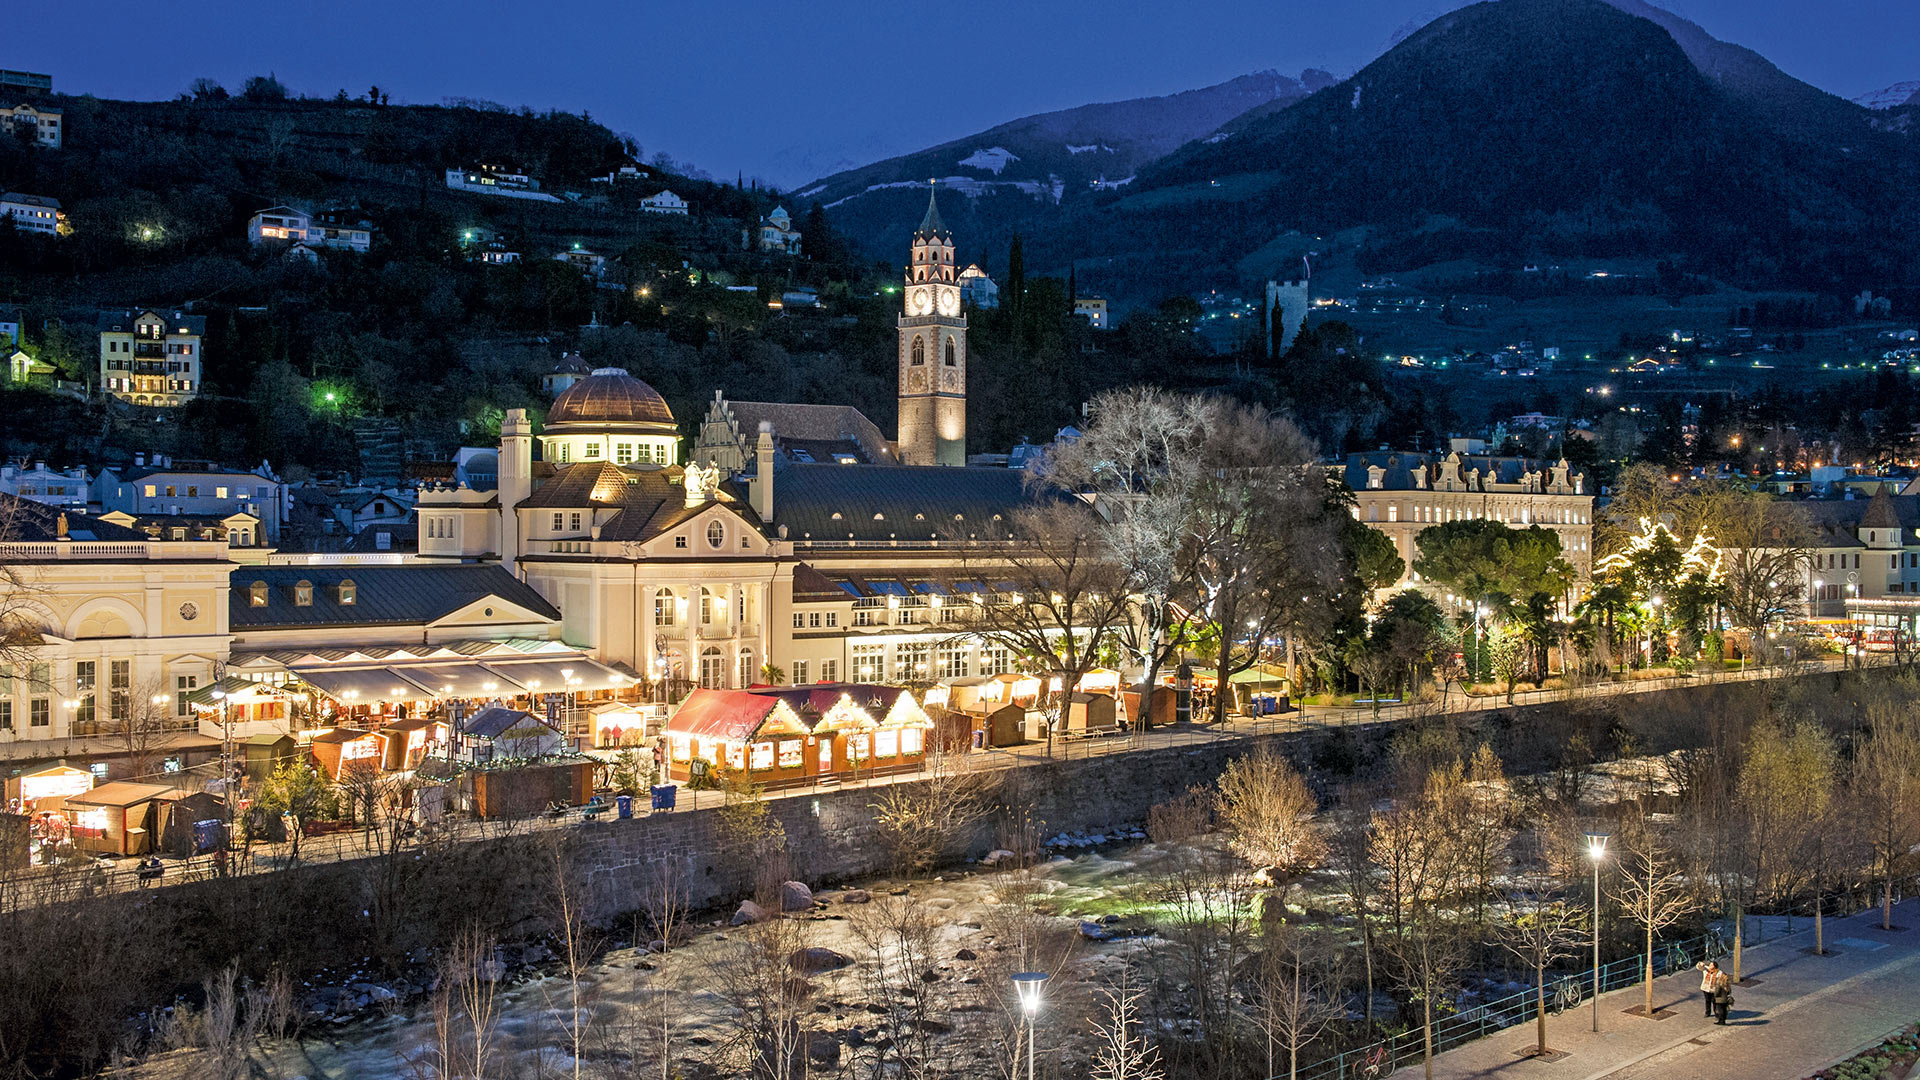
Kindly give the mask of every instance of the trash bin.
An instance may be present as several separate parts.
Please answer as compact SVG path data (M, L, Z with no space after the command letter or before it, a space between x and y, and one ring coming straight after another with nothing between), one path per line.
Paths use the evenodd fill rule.
M225 822L219 819L209 819L195 822L193 826L194 850L196 854L225 849L226 843Z
M674 784L651 787L651 809L658 811L671 811L675 809L678 788Z
M632 796L623 794L617 796L615 801L617 818L625 820L632 818Z

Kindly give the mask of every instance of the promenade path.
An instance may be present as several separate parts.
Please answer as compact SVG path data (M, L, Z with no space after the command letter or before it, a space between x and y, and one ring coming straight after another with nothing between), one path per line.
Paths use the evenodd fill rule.
M1320 731L1343 726L1399 722L1416 718L1498 711L1511 708L1742 682L1762 681L1842 670L1844 660L1826 657L1788 667L1759 667L1694 676L1595 683L1581 687L1516 693L1510 705L1502 694L1472 697L1456 690L1440 701L1408 705L1310 707L1259 718L1235 717L1224 723L1185 724L1097 737L1083 737L949 756L950 767L971 771L1008 769L1054 761L1073 761L1118 754L1203 745L1267 735ZM357 859L376 854L381 840L365 830L304 839L300 846L300 865ZM508 833L586 826L577 810L558 815L539 815L507 824L457 820L449 822L452 840L481 839ZM810 797L826 790L879 786L919 778L923 772L876 776L852 775L831 783L785 788L767 794L769 799ZM90 891L132 890L137 886L131 860L101 860L91 871ZM255 844L244 872L270 872L290 865L290 844ZM168 858L160 887L212 876L211 859L202 856L184 863ZM682 786L677 795L677 812L716 808L725 802L724 792L696 791ZM635 815L647 814L646 799L635 800ZM1873 656L1876 667L1890 660Z
M1726 1027L1703 1018L1698 973L1688 970L1655 981L1654 1003L1674 1012L1670 1019L1650 1021L1622 1011L1643 1001L1641 987L1607 993L1600 998L1600 1034L1591 1032L1591 1002L1548 1019L1549 1045L1569 1055L1554 1063L1520 1057L1535 1044L1534 1025L1527 1022L1435 1057L1435 1080L1799 1080L1868 1048L1920 1017L1920 900L1895 905L1893 932L1881 931L1878 908L1826 923L1827 956L1812 955L1812 924L1796 919L1795 931L1747 948L1742 972L1748 983L1735 988L1735 1002ZM1394 1075L1412 1077L1422 1075L1417 1061ZM1769 934L1784 929L1780 919L1768 919Z

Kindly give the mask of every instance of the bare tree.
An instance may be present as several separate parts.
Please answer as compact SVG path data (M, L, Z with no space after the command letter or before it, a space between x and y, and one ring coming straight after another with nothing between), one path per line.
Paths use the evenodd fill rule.
M1091 1025L1095 1038L1095 1046L1092 1060L1094 1080L1164 1080L1159 1054L1137 1030L1140 1025L1139 1002L1145 991L1133 984L1131 965L1123 962L1116 982L1095 992L1100 1000L1099 1012Z
M1285 759L1263 744L1253 753L1230 762L1218 781L1220 817L1236 853L1258 865L1274 867L1282 882L1281 906L1284 911L1286 894L1294 878L1318 865L1327 853L1327 842L1314 818L1319 802L1303 776Z
M881 1037L869 1040L864 1050L871 1059L869 1071L876 1076L896 1076L922 1080L945 1073L941 1041L935 1036L948 991L938 985L934 951L940 940L939 912L908 896L888 895L857 908L849 918L849 928L864 950L862 969L872 1001L889 1003L889 1013L880 1017Z
M1547 1043L1547 1023L1546 971L1558 962L1578 955L1580 946L1588 940L1591 930L1586 911L1559 900L1524 904L1511 904L1502 925L1501 945L1533 971L1536 984L1536 1056L1547 1057L1554 1053Z
M1347 1014L1340 988L1337 954L1323 937L1295 925L1268 923L1255 970L1257 1015L1266 1047L1266 1076L1279 1077L1276 1050L1285 1049L1287 1078L1297 1077L1301 1052Z
M438 985L431 1002L435 1037L428 1056L429 1067L443 1080L458 1078L484 1078L494 1075L502 1053L497 1045L500 1016L496 985L500 972L493 939L474 927L459 932L439 960Z
M795 1080L806 1075L808 1061L811 984L795 970L795 959L812 945L811 924L806 920L775 917L738 928L712 962L713 988L735 1013L733 1036L721 1049L733 1073L761 1080Z
M548 922L553 939L560 945L559 959L565 986L558 998L543 980L542 987L549 1015L555 1020L568 1045L573 1080L581 1080L586 1056L587 1037L592 1018L592 994L594 985L586 976L598 947L598 940L588 924L573 879L574 869L563 846L556 842L547 845L551 868Z
M1850 792L1856 818L1871 856L1871 871L1881 884L1882 926L1890 930L1895 881L1914 866L1916 846L1920 846L1920 726L1889 711L1875 711L1868 734L1856 740Z
M1006 522L966 523L969 533L957 548L964 574L995 585L993 593L974 592L975 603L962 610L960 626L987 642L1007 649L1036 674L1058 673L1059 686L1044 689L1042 704L1047 720L1049 750L1075 686L1099 663L1102 652L1117 645L1116 635L1132 610L1127 570L1114 561L1101 539L1099 518L1081 502L1055 500L1026 506L1012 513Z
M919 778L887 785L870 808L897 875L909 877L925 872L976 824L991 807L987 797L995 777L987 772L961 769L961 763L946 753L929 752L924 773Z
M1654 947L1660 933L1680 922L1698 908L1697 899L1679 865L1663 848L1645 820L1634 823L1621 858L1622 882L1609 891L1609 896L1631 918L1642 935L1644 944L1643 1001L1639 1013L1649 1018L1657 1017L1652 996L1656 953Z
M1420 793L1399 799L1388 809L1373 814L1372 835L1373 861L1384 871L1383 896L1391 916L1393 932L1382 941L1387 952L1394 958L1407 998L1420 1002L1424 1070L1430 1079L1434 1049L1433 1026L1437 1001L1452 989L1453 981L1466 957L1464 934L1444 902L1457 893L1464 876L1463 849L1453 831L1453 817L1446 793L1451 781L1436 775Z

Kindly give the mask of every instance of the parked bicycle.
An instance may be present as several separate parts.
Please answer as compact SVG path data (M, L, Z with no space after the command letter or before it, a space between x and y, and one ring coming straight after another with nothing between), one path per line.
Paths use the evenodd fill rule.
M1550 1011L1556 1015L1564 1013L1577 1007L1582 1000L1583 988L1580 978L1569 976L1557 980L1551 996Z
M1384 1044L1375 1047L1356 1062L1354 1076L1360 1080L1380 1080L1391 1075L1394 1070L1393 1058Z

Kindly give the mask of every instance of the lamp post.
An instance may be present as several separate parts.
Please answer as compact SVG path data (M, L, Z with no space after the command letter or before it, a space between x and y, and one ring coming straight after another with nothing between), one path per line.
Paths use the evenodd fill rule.
M210 692L219 710L222 739L221 744L222 810L224 819L230 828L232 822L234 798L232 771L232 728L226 691L217 686Z
M1035 1020L1041 1001L1043 988L1050 975L1044 972L1022 972L1011 975L1027 1025L1028 1080L1035 1080Z
M1590 831L1585 834L1588 842L1588 853L1593 865L1593 907L1592 912L1593 982L1592 1029L1596 1034L1599 1030L1599 1005L1598 1000L1601 990L1600 946L1600 866L1605 857L1609 833Z

